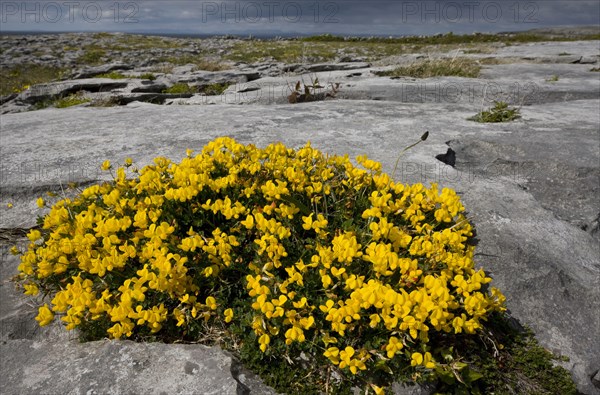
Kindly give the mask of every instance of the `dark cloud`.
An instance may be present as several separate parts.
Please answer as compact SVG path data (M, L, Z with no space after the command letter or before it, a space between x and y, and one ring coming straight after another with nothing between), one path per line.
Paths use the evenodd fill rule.
M457 33L515 31L541 27L576 25L600 25L600 2L596 0L549 0L527 1L523 0L471 1L433 1L375 0L369 1L347 0L334 1L322 0L308 0L168 1L83 1L71 0L49 1L10 1L0 0L1 31L107 31L203 34L306 34L327 33L349 35L393 35L442 33L451 31Z

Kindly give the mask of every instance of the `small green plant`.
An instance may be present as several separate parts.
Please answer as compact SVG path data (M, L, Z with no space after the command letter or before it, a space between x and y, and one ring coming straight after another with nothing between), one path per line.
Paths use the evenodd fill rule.
M78 93L76 94L72 94L68 96L58 99L53 103L54 107L59 108L65 108L82 104L90 102L90 99L82 96L82 94Z
M95 99L90 102L90 106L95 107L112 107L121 105L121 102L119 98L115 96L107 96L109 97L97 98Z
M481 49L475 48L477 49L469 49L463 50L463 53L466 54L481 54L483 51Z
M140 76L139 78L143 79L147 79L151 81L157 80L156 79L157 77L152 73L145 73L141 75Z
M567 52L562 52L557 55L559 56L570 56L571 54Z
M401 66L391 70L375 73L380 76L389 76L395 78L404 77L421 78L425 78L445 76L452 76L474 78L478 77L482 67L474 60L466 58L453 58L447 59L427 60L422 62L418 62L407 66Z
M197 88L196 87L192 87L185 83L177 83L164 90L163 89L163 93L174 94L194 94L198 92Z
M90 48L85 50L84 54L83 54L76 59L76 63L87 65L96 65L101 63L104 56L106 56L106 52L102 49Z
M547 79L545 80L548 82L555 82L559 81L559 76L557 75L553 75Z
M115 71L111 71L113 72L99 74L94 77L96 78L100 78L119 79L123 79L128 78L128 77L119 72Z
M214 83L199 89L199 92L203 93L207 95L220 95L229 87L229 83Z
M330 83L330 89L325 92L325 86L320 85L318 78L313 79L315 80L311 80L310 84L302 83L298 81L293 88L288 96L288 102L293 104L296 103L308 102L324 100L328 98L335 98L340 88L340 83Z
M507 103L500 101L495 101L495 106L487 110L482 111L476 115L467 119L474 121L482 123L487 123L508 122L520 118L520 112L518 108L509 107Z

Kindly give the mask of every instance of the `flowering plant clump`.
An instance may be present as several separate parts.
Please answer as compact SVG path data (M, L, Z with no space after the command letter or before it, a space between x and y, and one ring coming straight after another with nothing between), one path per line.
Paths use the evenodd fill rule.
M29 232L30 247L22 254L18 279L26 294L50 296L51 302L40 307L36 319L44 326L59 317L67 327L95 337L197 341L211 337L228 338L234 349L255 349L260 358L283 357L293 363L301 356L321 368L321 377L329 386L331 372L336 371L338 380L362 384L377 394L399 374L415 378L441 375L451 370L461 381L452 348L444 338L479 334L490 314L503 311L504 296L495 288L487 288L491 278L473 266L474 247L467 243L473 232L458 196L452 189L398 184L381 171L381 165L363 156L356 159L362 168L354 166L347 156L327 156L308 145L295 151L277 143L262 149L219 137L194 156L190 150L180 164L161 157L138 172L129 160L114 172L114 181L84 189L76 198L57 201L42 221L41 229ZM115 171L108 161L101 166L107 171Z

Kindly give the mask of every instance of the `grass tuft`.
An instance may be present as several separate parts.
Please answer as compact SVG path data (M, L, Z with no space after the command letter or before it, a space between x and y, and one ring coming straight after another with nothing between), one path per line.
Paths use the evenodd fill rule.
M509 107L507 103L501 101L495 102L495 106L487 110L482 111L476 115L467 119L474 121L482 123L491 123L508 122L520 118L520 112L518 108Z
M54 107L59 108L65 108L82 104L90 102L90 99L84 97L80 94L72 94L70 95L59 99L54 102Z
M113 72L99 74L94 77L97 78L103 78L116 79L123 79L128 78L128 77L119 72L115 71L111 71Z
M428 60L416 63L406 66L401 66L392 70L375 73L380 76L389 76L395 78L401 77L424 78L447 76L452 76L472 78L478 78L481 67L476 61L464 58L456 58L454 59L448 59Z
M163 89L163 93L174 94L193 94L198 92L198 91L196 87L192 87L185 83L177 83L164 90Z

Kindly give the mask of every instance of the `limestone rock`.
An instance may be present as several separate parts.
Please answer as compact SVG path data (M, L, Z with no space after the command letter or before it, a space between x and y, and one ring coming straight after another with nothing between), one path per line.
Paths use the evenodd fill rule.
M97 75L102 74L109 73L115 71L132 70L134 67L131 65L119 62L116 62L93 67L88 67L73 74L72 79L80 79L96 77Z
M303 68L308 72L318 72L340 70L349 70L362 69L370 67L370 63L360 62L347 62L345 63L330 63L312 64L304 65Z
M218 348L212 348L200 345L168 345L160 343L137 343L129 341L99 341L86 343L70 342L53 343L24 340L11 340L0 343L0 351L4 357L0 361L0 367L4 373L0 385L0 392L5 395L31 393L58 394L163 394L171 393L184 394L276 394L273 390L258 382L252 382L250 388L231 373L237 362Z
M65 96L72 93L76 93L82 91L101 92L105 92L120 88L126 87L128 82L121 80L115 80L107 78L91 78L85 79L63 81L36 85L19 94L14 100L29 104Z

